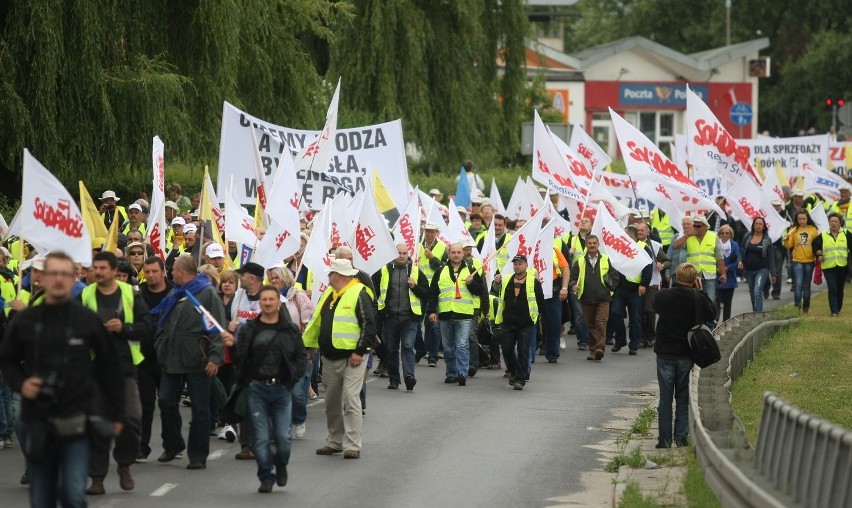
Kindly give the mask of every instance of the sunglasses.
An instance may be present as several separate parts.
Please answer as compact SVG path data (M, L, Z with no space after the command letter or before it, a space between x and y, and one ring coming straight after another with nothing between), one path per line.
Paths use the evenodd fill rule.
M131 251L133 252L128 252L128 255L133 256L139 256L144 255L144 252L142 251Z
M705 225L701 224L693 224L693 228L697 228L698 229L707 227Z

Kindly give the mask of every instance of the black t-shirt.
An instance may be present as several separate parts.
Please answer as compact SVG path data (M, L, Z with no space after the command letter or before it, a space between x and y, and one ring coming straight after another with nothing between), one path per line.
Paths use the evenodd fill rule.
M106 295L96 290L97 312L103 323L115 318L123 319L123 313L124 315L121 298L121 290L115 290L112 294Z
M276 323L268 324L258 320L254 329L254 335L251 346L251 361L249 371L251 379L266 380L277 376L281 359L281 348L276 347L274 340L276 335L276 331L279 325Z
M140 285L140 294L147 305L149 309L153 309L158 305L159 305L172 288L171 284L167 279L164 291L155 292L150 289L147 284Z

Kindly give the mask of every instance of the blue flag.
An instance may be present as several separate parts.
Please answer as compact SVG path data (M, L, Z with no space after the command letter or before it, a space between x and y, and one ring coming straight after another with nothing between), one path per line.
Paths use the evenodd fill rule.
M254 249L243 243L240 256L240 266L243 266L250 261L253 254Z
M454 201L456 205L468 208L471 204L470 186L468 180L466 170L462 167L460 170Z
M200 304L200 303L191 292L186 292L185 294L199 313L201 317L202 324L208 333L217 333L223 331L223 329L208 310Z

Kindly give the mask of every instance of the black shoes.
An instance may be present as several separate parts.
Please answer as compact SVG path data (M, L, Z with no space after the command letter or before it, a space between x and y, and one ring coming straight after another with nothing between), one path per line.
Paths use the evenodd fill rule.
M468 372L468 377L474 377L478 371L477 367L473 366L470 366Z
M466 378L462 376L459 376L457 379L458 385L461 386L465 386L466 384Z
M624 346L615 346L611 348L611 352L616 353L614 352L619 352L623 347Z
M170 462L176 459L178 455L182 452L182 450L173 452L165 451L159 456L157 460L162 463Z
M519 391L524 389L524 385L526 385L522 382L516 382L514 385L514 390Z
M283 487L287 485L288 476L286 466L282 466L280 467L276 467L276 483L279 487Z
M399 382L392 380L391 380L387 388L390 390L397 390L399 386Z
M273 486L273 482L269 481L266 481L261 483L259 487L258 490L259 493L271 493Z
M634 356L638 354L639 353L635 350L629 350L629 355Z
M447 384L454 384L458 382L458 379L459 378L447 376L449 377L446 377L444 382Z
M187 465L186 469L191 470L197 470L206 469L206 464L201 462L191 462Z
M412 391L417 382L415 378L413 376L409 376L404 379L405 386L407 391Z
M557 359L555 358L550 358L549 360L548 358L548 363L554 364L557 363Z

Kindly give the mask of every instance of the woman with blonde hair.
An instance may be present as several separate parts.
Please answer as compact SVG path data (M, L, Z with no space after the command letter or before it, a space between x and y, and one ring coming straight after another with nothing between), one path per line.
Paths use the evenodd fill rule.
M314 304L304 291L296 285L292 272L287 268L282 266L267 269L267 276L268 282L279 290L292 321L303 332L313 313L315 308ZM314 351L308 350L308 366L303 377L297 381L292 390L293 399L292 410L293 435L295 439L300 439L304 436L306 428L305 424L307 416L307 402L309 398L310 382L314 364Z
M731 308L734 292L738 285L738 275L737 271L740 252L739 244L733 238L734 232L731 226L725 224L719 228L717 235L721 244L723 257L727 270L728 275L724 283L717 279L716 284L717 305L716 312L716 320L718 323L721 314L721 321L727 321L731 316Z

